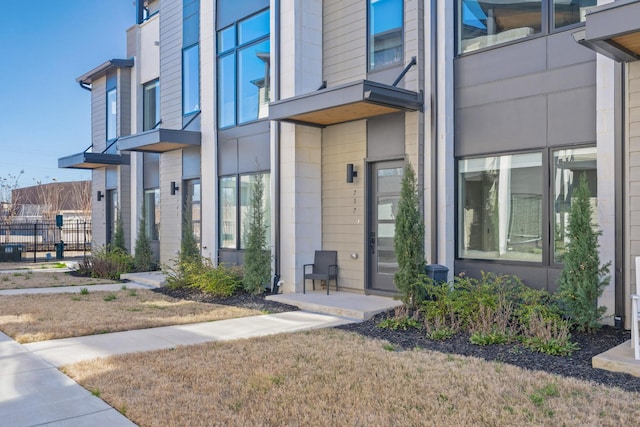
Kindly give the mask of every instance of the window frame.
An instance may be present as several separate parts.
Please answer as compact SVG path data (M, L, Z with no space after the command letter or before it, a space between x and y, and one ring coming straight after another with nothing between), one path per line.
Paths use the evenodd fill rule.
M373 73L404 65L405 54L405 6L403 0L397 0L401 8L401 27L400 31L401 37L401 57L398 62L377 66L379 67L372 66L372 58L371 58L373 46L372 45L372 39L373 35L371 32L371 16L372 0L367 0L366 19L366 45L367 53L366 57L367 63L367 70L369 73Z
M159 242L161 230L160 232L161 225L159 212L160 208L160 190L158 186L154 188L149 188L144 190L143 207L143 212L145 223L145 228L144 232L150 242ZM154 204L153 217L150 213L147 201L149 195L153 195L154 199ZM150 217L154 219L153 223L149 221ZM157 226L154 233L154 226Z
M142 84L143 98L143 112L142 116L143 126L142 125L143 131L147 131L155 129L159 125L161 120L160 111L160 83L159 78L157 78ZM149 107L147 94L149 89L155 89L155 103L154 108L155 112L154 123L150 128L147 122L148 107Z
M565 150L595 149L597 154L597 145L593 142L588 144L562 145L542 148L531 150L496 152L462 157L456 157L455 169L455 204L455 258L457 262L484 262L494 264L533 266L552 268L562 268L563 264L555 261L555 242L553 234L555 226L554 191L552 187L552 181L555 172L554 153ZM460 164L461 160L478 159L510 155L527 154L530 153L541 153L542 166L542 207L541 211L542 231L542 257L540 262L516 260L509 260L489 258L462 257L460 252L461 226ZM596 187L597 185L598 171L596 162ZM596 204L598 199L596 194Z
M182 48L182 113L183 117L191 116L200 112L201 110L201 104L200 87L201 83L200 70L200 49L199 42ZM186 94L191 92L187 90L187 83L189 83L189 88L193 87L190 77L187 81L187 75L185 72L185 54L193 49L197 49L197 69L195 83L197 90L197 104L196 108L189 110L186 109L187 98Z
M218 209L219 213L218 218L218 248L222 251L241 251L245 249L244 232L244 222L246 213L242 210L248 210L251 195L250 191L243 192L243 178L248 179L249 189L251 182L251 177L259 175L265 180L264 193L264 200L266 212L265 216L265 220L268 230L267 235L267 239L269 246L271 243L271 197L270 188L271 172L267 170L248 173L242 173L219 176L218 180L219 194L223 194L222 193L222 181L226 179L233 179L235 183L234 192L234 198L235 204L234 209L233 226L234 246L223 246L224 238L224 210L222 204L225 199L221 196L219 198ZM243 206L243 198L247 200L247 204Z
M540 0L541 4L541 20L540 24L541 28L540 32L523 37L505 41L463 52L461 50L462 34L461 36L462 17L460 12L461 8L462 0L457 0L454 5L454 11L455 57L457 57L483 52L497 48L507 46L514 44L571 30L585 26L585 21L569 24L556 28L554 22L555 13L554 10L554 0Z
M232 90L233 100L233 119L229 124L221 125L222 112L225 110L220 103L223 99L219 96L217 97L216 108L217 112L216 116L217 128L221 130L245 125L259 121L269 119L268 115L247 121L240 121L240 82L239 53L253 46L268 41L270 51L271 29L269 25L269 30L266 34L240 43L240 37L239 28L242 23L250 20L264 13L269 14L269 23L271 18L271 9L267 7L240 19L216 31L216 56L215 56L217 72L216 85L217 95L224 93L221 89L221 84L225 83L219 78L221 66L220 68L221 59L231 57L233 65L233 86ZM221 41L220 36L224 31L233 30L233 46L221 51ZM267 75L265 79L269 80L271 76Z

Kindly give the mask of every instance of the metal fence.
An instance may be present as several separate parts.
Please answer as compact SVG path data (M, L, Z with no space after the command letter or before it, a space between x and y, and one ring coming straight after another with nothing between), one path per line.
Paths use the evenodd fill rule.
M55 255L61 241L65 252L78 252L82 255L90 252L92 236L91 222L83 220L64 220L62 227L56 227L56 221L40 221L31 222L15 222L0 223L0 252L12 252L18 249L22 254L22 258L36 257L37 254L51 253Z

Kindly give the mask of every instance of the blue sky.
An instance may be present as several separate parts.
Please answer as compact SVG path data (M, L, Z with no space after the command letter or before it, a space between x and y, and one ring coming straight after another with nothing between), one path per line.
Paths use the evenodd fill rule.
M0 177L17 174L25 170L19 181L19 186L30 186L37 182L66 181L90 179L90 171L57 168L57 158L80 152L90 145L90 92L81 89L75 79L109 59L126 57L126 29L135 23L135 8L133 0L50 0L25 1L0 0L0 80L2 87L0 94Z

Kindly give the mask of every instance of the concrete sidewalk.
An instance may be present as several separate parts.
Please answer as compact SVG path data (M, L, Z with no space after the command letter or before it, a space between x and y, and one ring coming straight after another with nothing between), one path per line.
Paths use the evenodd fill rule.
M62 293L79 293L83 287L91 291L118 291L122 289L124 285L128 289L152 289L156 287L139 283L128 282L126 283L102 284L75 286L63 286L55 287L37 288L15 289L0 290L0 296L5 295L41 294Z

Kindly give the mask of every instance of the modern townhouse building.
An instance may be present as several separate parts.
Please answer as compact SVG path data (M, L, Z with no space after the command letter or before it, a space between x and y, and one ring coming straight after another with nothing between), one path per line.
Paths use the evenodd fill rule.
M609 322L628 313L628 297L634 280L633 257L639 254L637 170L639 71L635 67L638 51L640 2L620 0L599 6L597 0L433 0L159 0L137 1L137 23L128 29L125 58L110 60L77 78L82 87L91 91L92 147L84 152L59 159L60 166L93 169L93 238L99 246L110 241L116 221L123 220L127 242L132 249L138 232L146 232L161 263L175 258L184 232L194 233L204 256L219 262L242 264L245 220L250 196L250 178L257 175L265 181L274 271L282 279L284 292L302 291L302 265L312 262L315 249L337 250L341 290L388 295L395 292L394 224L403 168L409 161L416 169L424 201L426 262L446 265L452 274L479 275L481 271L516 274L532 287L554 290L562 265L571 196L581 174L586 174L601 234L601 260L612 262L612 279L600 303L608 308ZM144 214L146 230L137 229Z

